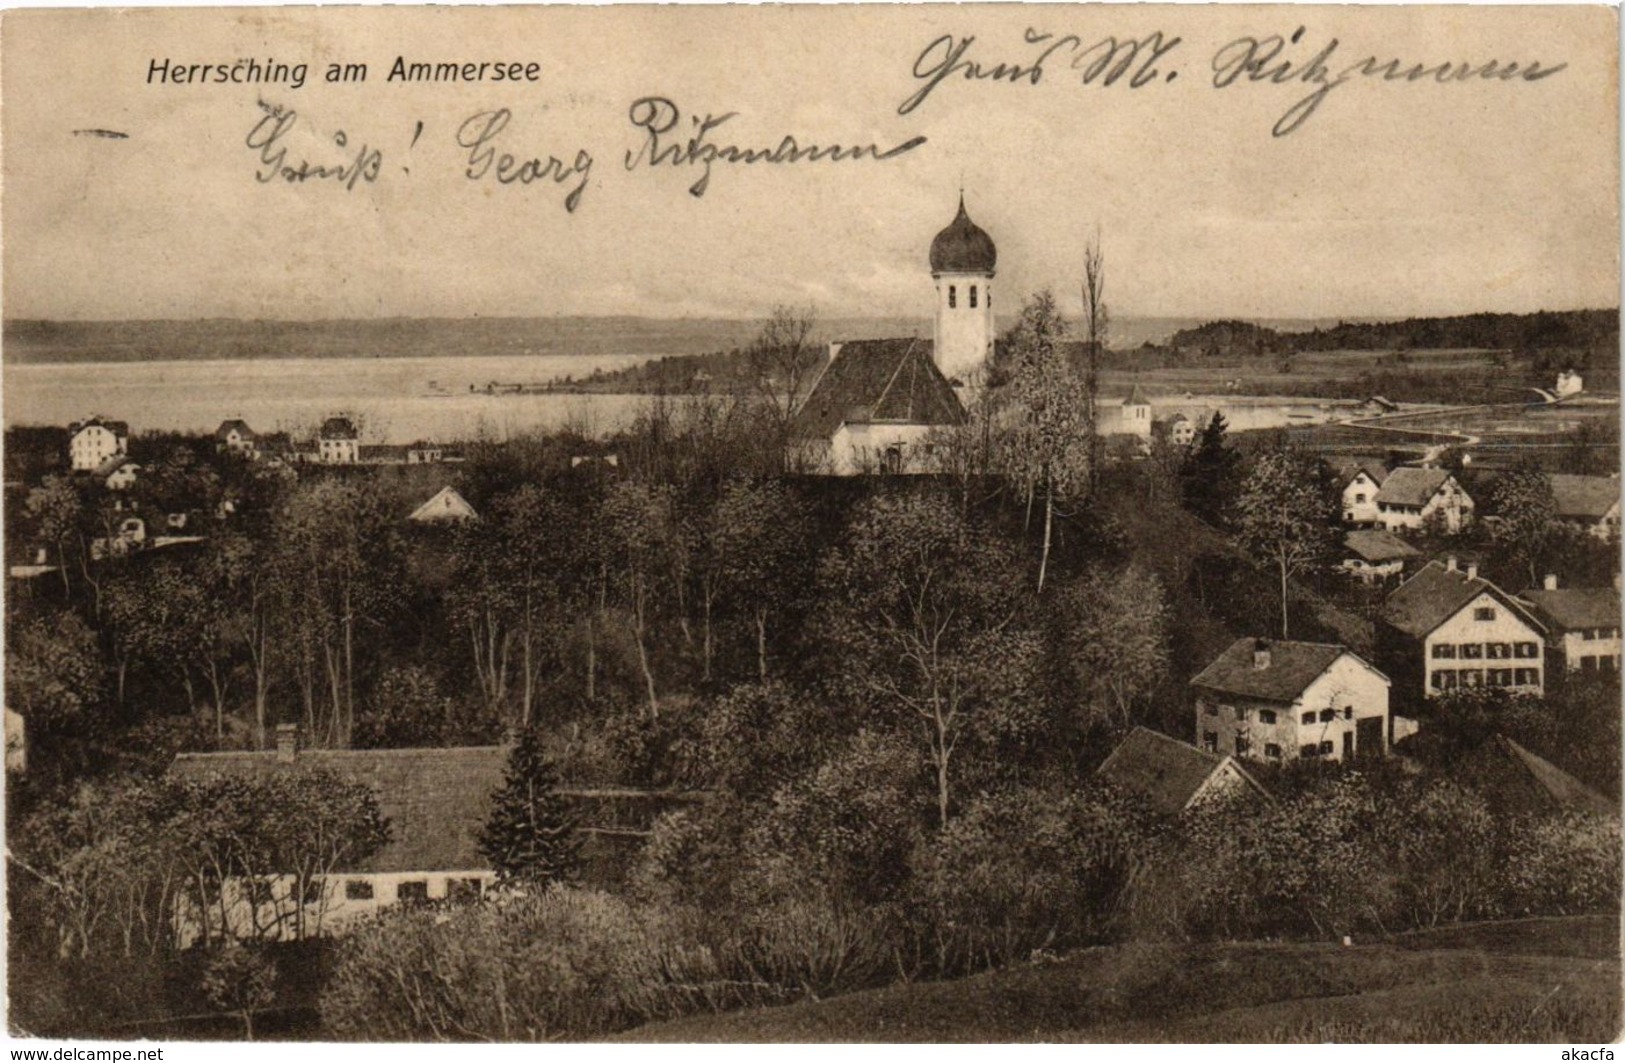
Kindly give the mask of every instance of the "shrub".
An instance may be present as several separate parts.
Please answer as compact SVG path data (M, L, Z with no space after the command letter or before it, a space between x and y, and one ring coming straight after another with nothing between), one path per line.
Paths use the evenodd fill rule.
M1618 909L1621 887L1621 841L1618 821L1610 817L1571 812L1546 815L1515 816L1505 825L1502 849L1497 858L1501 903L1512 914L1570 914Z

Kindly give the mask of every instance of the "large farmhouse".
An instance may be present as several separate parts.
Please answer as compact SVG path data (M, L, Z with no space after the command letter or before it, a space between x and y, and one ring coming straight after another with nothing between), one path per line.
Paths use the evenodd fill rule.
M1525 606L1479 575L1475 564L1462 569L1452 557L1445 565L1431 561L1392 592L1385 602L1378 630L1379 659L1405 699L1429 697L1461 687L1501 686L1537 694L1544 692L1543 644L1547 628Z
M1471 498L1448 471L1437 468L1402 467L1388 473L1375 497L1378 523L1386 530L1415 530L1436 524L1450 534L1458 533L1472 521L1475 506Z
M1357 755L1384 754L1395 737L1389 715L1389 678L1352 651L1340 645L1241 638L1190 681L1195 695L1196 729L1202 750L1276 763L1295 758L1349 759Z
M96 470L110 459L127 453L129 430L127 422L94 416L82 422L75 422L69 425L69 451L70 465L73 470L89 472Z

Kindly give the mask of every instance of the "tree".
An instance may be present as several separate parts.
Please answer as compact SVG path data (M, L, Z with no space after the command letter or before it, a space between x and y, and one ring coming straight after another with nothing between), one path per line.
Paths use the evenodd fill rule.
M1290 451L1278 451L1261 456L1245 482L1236 503L1238 542L1257 558L1273 566L1279 577L1282 639L1289 638L1289 578L1322 563L1335 548L1337 537L1337 511L1321 489L1318 462Z
M1099 365L1108 338L1109 312L1104 299L1105 283L1105 268L1098 227L1096 232L1085 248L1082 293L1086 338L1084 385L1086 420L1092 449L1089 464L1091 487L1098 483L1100 464L1100 442L1097 411Z
M1185 508L1209 524L1220 528L1227 523L1228 510L1239 484L1241 455L1227 443L1227 424L1221 412L1215 411L1181 469L1182 497Z
M710 675L712 605L726 595L749 618L754 632L758 680L765 681L768 675L768 621L793 596L795 562L803 556L810 531L805 507L780 481L733 481L724 490L711 514L710 533L704 548L709 552L701 582L701 600L704 618L705 676Z
M1527 566L1530 585L1538 585L1542 574L1540 568L1552 548L1560 539L1555 500L1550 480L1538 465L1521 463L1499 477L1490 491L1488 502L1497 519L1490 523L1492 539L1507 549L1518 562Z
M79 531L82 512L82 500L70 479L60 476L46 476L37 487L30 490L25 502L25 510L40 539L55 547L58 567L65 593L71 592L67 550L67 544Z
M238 1016L244 1024L244 1037L251 1042L254 1038L252 1017L255 1012L269 1006L275 998L277 972L273 962L260 947L244 945L233 938L229 940L210 957L201 978L200 986L211 1004L218 1009Z
M31 734L89 730L87 717L101 696L102 684L99 650L94 632L74 613L65 609L50 616L37 618L13 630L8 622L10 648L4 670L5 704L26 718Z
M979 534L947 500L930 495L871 498L855 514L844 546L827 559L820 582L834 591L826 624L839 656L838 666L856 688L923 736L934 777L939 824L948 822L951 811L957 752L965 738L979 737L990 745L1034 727L1039 640L1019 619L1023 570L1015 554L996 536Z
M606 535L608 580L627 612L645 685L651 718L659 718L659 702L648 642L662 586L669 576L674 532L672 493L668 487L627 481L613 485L606 496L600 513Z
M998 391L999 412L995 414L996 460L1005 477L1024 494L1029 512L1035 499L1042 496L1044 508L1043 540L1036 589L1043 591L1053 537L1053 524L1057 501L1080 498L1088 492L1094 435L1085 387L1066 356L1064 345L1067 330L1052 293L1044 289L1030 299L1005 340L1007 381Z
M782 464L788 461L788 438L790 422L820 362L820 351L809 342L816 320L816 312L812 307L798 308L781 305L775 307L746 352L746 363L752 386L765 402L775 434Z
M1086 721L1125 729L1134 722L1134 707L1153 692L1165 676L1169 662L1167 643L1168 612L1161 584L1154 574L1132 563L1117 572L1093 571L1071 587L1058 616L1064 626L1063 640L1066 656L1082 691Z
M571 881L576 873L580 851L574 818L566 800L558 794L558 770L545 753L541 733L535 728L521 732L509 753L502 787L494 794L491 814L479 837L479 849L496 871L499 884L522 884L538 886Z

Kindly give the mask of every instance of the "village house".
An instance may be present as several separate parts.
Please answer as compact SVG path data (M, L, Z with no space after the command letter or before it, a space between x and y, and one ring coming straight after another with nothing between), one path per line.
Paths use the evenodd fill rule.
M1176 815L1203 804L1255 794L1268 800L1268 793L1234 757L1206 751L1158 732L1137 725L1098 768L1096 777L1145 802L1151 809L1166 815Z
M408 520L419 523L428 523L457 522L478 519L478 515L469 502L454 488L447 485L411 513Z
M1142 450L1148 448L1153 432L1152 406L1146 397L1139 384L1135 382L1129 395L1120 404L1103 401L1097 405L1097 433L1103 437L1118 436L1130 437L1141 445ZM1194 439L1194 427L1189 438Z
M93 472L111 458L127 454L129 430L128 423L94 416L84 421L70 424L68 430L70 467L76 471Z
M1356 526L1371 526L1379 523L1378 495L1387 476L1387 470L1378 462L1346 462L1337 467L1339 472L1343 523Z
M1377 630L1379 659L1406 701L1435 696L1455 689L1494 686L1540 695L1544 690L1543 646L1547 627L1525 606L1478 574L1476 563L1461 568L1453 556L1444 565L1432 560L1387 596Z
M1239 638L1190 682L1195 695L1196 732L1201 748L1211 753L1230 753L1238 758L1277 763L1296 758L1341 760L1386 753L1391 743L1410 734L1410 727L1398 727L1391 721L1389 704L1390 680L1384 673L1342 645Z
M1344 534L1344 556L1340 565L1345 571L1367 583L1385 581L1401 575L1407 562L1421 556L1421 552L1390 532L1379 529L1357 529Z
M1581 393L1584 387L1583 379L1580 373L1572 369L1565 369L1557 374L1554 390L1555 397L1559 399L1567 398Z
M420 440L408 445L406 460L408 464L423 464L449 462L459 462L463 460L462 454L454 449L432 441Z
M1435 527L1450 534L1457 534L1472 522L1474 502L1449 471L1438 468L1400 467L1388 473L1376 495L1377 521L1385 530L1416 530Z
M1178 447L1188 447L1193 444L1197 433L1196 422L1180 411L1164 421L1155 422L1160 426L1164 436L1171 445Z
M329 417L323 424L318 433L318 460L324 464L357 464L360 460L360 450L359 433L351 420L345 417Z
M95 475L103 480L107 488L112 491L126 491L134 487L142 470L142 466L122 455L116 455L106 460L96 471Z
M1517 596L1547 627L1549 663L1556 663L1568 671L1594 672L1619 672L1621 650L1621 597L1617 588L1560 588L1556 575L1547 575L1541 588L1526 589Z
M1618 541L1620 528L1620 480L1616 477L1587 476L1566 474L1551 474L1549 478L1553 495L1555 516L1604 542Z
M250 459L258 457L258 438L251 428L241 419L229 419L222 422L215 432L215 439L217 451L241 456Z

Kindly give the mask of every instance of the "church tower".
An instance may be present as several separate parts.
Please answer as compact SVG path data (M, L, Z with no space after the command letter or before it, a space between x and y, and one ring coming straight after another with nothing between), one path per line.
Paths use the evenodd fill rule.
M990 236L970 220L961 194L958 212L953 221L933 239L930 251L930 266L936 289L936 309L934 327L934 360L941 373L956 386L978 382L992 355L995 333L992 286L998 253Z

